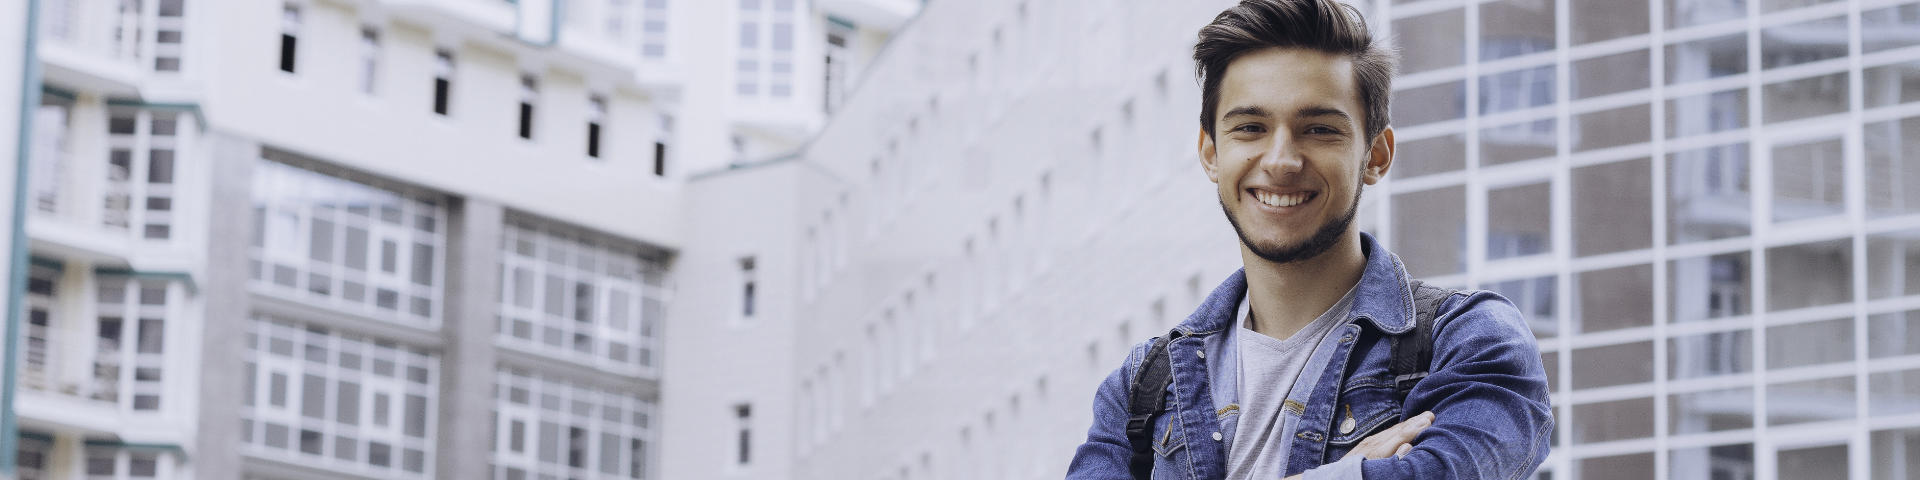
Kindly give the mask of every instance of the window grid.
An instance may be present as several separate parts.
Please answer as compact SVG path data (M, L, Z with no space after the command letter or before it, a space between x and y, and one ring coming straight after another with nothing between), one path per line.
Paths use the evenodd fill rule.
M116 403L124 410L149 411L161 409L164 373L165 327L169 314L169 297L173 296L169 282L113 276L95 276L97 299L95 305L97 319L93 349L92 380L82 392L88 398Z
M15 473L18 480L47 480L51 478L48 471L53 463L52 459L53 447L52 437L34 432L21 432L18 438Z
M657 375L658 329L665 313L664 266L633 248L599 243L580 237L521 223L510 223L503 231L500 310L496 339L503 344L613 370L648 375Z
M284 163L285 154L270 150L257 164L253 177L254 227L250 253L253 284L279 294L367 314L385 320L428 327L439 324L442 292L438 288L444 273L446 211L433 199L351 179L333 176Z
M70 140L71 119L74 103L72 99L43 91L40 107L35 112L34 141L32 145L29 200L35 212L59 216L65 207L60 198L67 163L71 157Z
M187 135L181 135L180 129L192 127L178 112L124 107L110 108L108 127L109 152L106 182L103 186L102 224L110 229L127 230L138 239L166 241L172 237L173 211L178 164Z
M122 448L110 446L89 445L84 448L85 462L84 472L87 480L122 480L171 478L172 463L167 456L156 450Z
M133 1L105 3L81 0L51 0L45 4L41 25L49 40L83 52L130 64L144 72L172 75L181 71L186 20L184 14L186 0Z
M1505 292L1535 321L1541 287L1559 292L1545 298L1547 321L1535 323L1563 427L1545 469L1559 475L1594 475L1599 465L1643 454L1648 477L1680 479L1722 475L1789 478L1789 456L1835 459L1856 478L1888 478L1864 451L1896 440L1888 433L1920 421L1884 396L1910 387L1899 373L1920 362L1900 341L1920 305L1919 291L1903 286L1914 259L1912 242L1892 240L1920 233L1920 210L1893 207L1916 183L1904 179L1900 153L1918 129L1900 123L1920 116L1919 99L1870 87L1912 82L1911 63L1920 58L1915 42L1893 43L1860 33L1869 18L1886 28L1913 24L1916 1L1846 1L1763 13L1758 2L1726 2L1737 10L1722 16L1696 8L1712 3L1657 1L1646 6L1651 30L1571 47L1567 30L1585 28L1565 12L1579 2L1557 2L1554 100L1510 114L1469 109L1450 116L1420 116L1400 130L1401 144L1435 145L1455 135L1466 160L1455 173L1414 166L1418 178L1397 176L1385 188L1393 198L1451 189L1466 191L1459 222L1466 240L1456 245L1461 269L1429 279ZM1487 229L1498 214L1487 195L1543 172L1551 177L1553 245L1549 257L1486 258L1512 249ZM1406 19L1459 8L1469 45L1461 65L1416 72L1401 80L1397 93L1490 76L1479 71L1513 72L1542 64L1539 56L1482 62L1480 15L1501 2L1435 1L1398 5L1376 2L1389 18ZM1585 333L1579 277L1623 266L1649 271L1650 296L1636 326ZM1630 164L1651 180L1645 201L1632 201L1630 220L1588 222L1575 215L1598 202L1620 209L1619 191L1585 196L1578 167ZM1518 125L1546 121L1559 137L1548 155L1501 166L1483 125ZM1623 384L1576 386L1602 349L1648 343L1649 371ZM1639 50L1647 77L1594 86L1591 75L1563 75L1571 65ZM1811 398L1827 398L1841 406L1837 417L1801 418L1774 414ZM1784 31L1848 30L1839 46L1786 44ZM1650 129L1627 136L1605 129L1624 120L1585 122L1631 110ZM1625 221L1634 240L1592 251L1581 246ZM1492 86L1469 80L1457 91L1461 105L1487 105L1476 97ZM1432 236L1388 221L1378 233L1389 241ZM1808 454L1804 447L1836 444L1853 453L1832 457ZM1377 203L1374 215L1393 220L1406 201ZM1666 22L1670 3L1690 4L1689 18ZM1590 413L1614 408L1612 423L1584 424ZM1445 256L1415 258L1397 245L1412 270ZM1635 431L1612 431L1622 420L1651 423ZM1396 171L1429 159L1404 156ZM1705 41L1732 34L1731 48ZM1575 88L1590 88L1599 95L1569 96ZM1699 409L1717 401L1719 414ZM1724 425L1742 416L1746 426Z
M26 388L45 391L55 390L56 380L61 377L56 360L61 353L57 339L53 338L53 323L62 313L57 303L61 270L55 267L36 263L30 266L26 295L28 310L25 347L21 380Z
M241 415L241 439L251 453L331 470L390 477L423 478L432 476L437 405L438 358L421 349L265 316L255 316L248 334L249 358L245 366L248 383Z
M642 27L640 47L642 56L648 59L660 60L668 57L669 34L669 13L668 0L642 0Z
M738 0L738 36L736 62L736 94L745 97L760 97L785 100L793 96L796 17L795 0Z
M642 479L650 478L656 442L653 420L658 406L631 393L593 387L542 377L521 370L501 369L496 374L493 455L493 478L499 480L517 480L529 478Z

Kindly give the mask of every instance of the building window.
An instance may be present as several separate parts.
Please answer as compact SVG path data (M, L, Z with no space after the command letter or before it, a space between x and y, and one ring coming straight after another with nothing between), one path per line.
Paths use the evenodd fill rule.
M370 26L361 29L360 56L360 89L364 94L373 95L377 91L380 48L378 32Z
M300 7L293 4L287 4L283 6L282 33L280 37L279 62L279 69L284 72L295 73L297 62L296 58L298 37L302 22Z
M171 463L163 461L166 457L159 451L148 449L132 449L103 445L89 445L84 448L85 462L85 472L89 479L113 480L124 479L153 479L170 478Z
M743 466L750 464L751 456L751 404L738 404L734 408L737 424L737 456L736 463Z
M451 83L455 69L453 55L449 50L441 49L435 52L435 72L433 104L434 113L445 116L449 114Z
M168 310L168 282L155 280L136 280L124 277L98 277L96 308L97 319L96 342L93 354L93 379L87 394L89 398L111 402L139 411L159 410L161 405L164 358L164 334Z
M830 17L827 25L828 29L826 36L826 52L824 56L824 91L823 108L825 112L831 113L843 102L850 80L849 75L852 56L849 46L850 39L855 33L853 26L849 23Z
M736 66L736 94L743 96L759 96L764 85L766 94L775 98L784 99L792 96L795 34L795 0L739 0L738 52Z
M665 266L661 260L645 256L634 246L617 246L551 230L543 230L517 221L508 223L503 233L502 278L497 337L507 344L594 365L651 372L655 367L656 331L665 313Z
M60 198L62 180L70 152L69 139L70 120L73 107L72 99L49 93L43 93L40 106L35 112L34 137L30 159L31 163L29 201L32 208L39 213L59 214L61 206Z
M256 316L247 337L251 351L244 367L247 382L241 415L241 440L253 453L329 470L347 470L380 477L424 478L431 474L437 395L437 358L420 348L397 345L392 341L331 332L325 328Z
M658 131L653 148L653 172L656 177L664 177L667 163L668 146L672 135L674 119L671 115L662 115L659 120Z
M587 128L587 155L592 158L601 158L601 151L602 129L607 114L605 98L597 95L589 97L589 105Z
M176 157L188 135L182 135L180 129L191 128L191 122L180 122L180 112L131 108L114 108L109 111L108 132L109 154L102 221L107 228L133 232L140 238L151 240L169 240L171 233Z
M28 309L23 376L23 382L27 388L39 390L56 390L53 380L59 376L52 361L60 355L53 334L52 320L59 315L58 304L58 283L62 272L60 268L36 262L29 267L29 277L26 290Z
M647 446L655 440L651 421L656 409L655 403L630 393L568 383L517 370L501 370L496 373L495 396L495 436L492 443L494 478L614 478L647 479L650 461Z
M52 454L54 449L52 437L34 432L20 432L18 439L18 444L16 452L16 466L15 475L20 480L47 480L51 478L49 474L53 463Z
M531 73L520 75L520 99L518 111L518 136L523 139L531 139L533 132L534 109L538 98L538 86L536 77Z
M642 14L641 52L644 57L650 59L662 59L667 56L668 34L668 21L669 17L668 0L644 0Z
M428 195L406 193L365 182L336 177L288 164L305 161L278 150L266 149L264 158L257 162L253 177L254 227L251 240L250 267L253 283L297 299L312 301L399 321L427 325L438 324L440 297L439 280L443 278L446 212Z
M756 293L755 272L755 257L748 256L739 260L741 274L742 290L742 318L753 318L755 311L755 297Z

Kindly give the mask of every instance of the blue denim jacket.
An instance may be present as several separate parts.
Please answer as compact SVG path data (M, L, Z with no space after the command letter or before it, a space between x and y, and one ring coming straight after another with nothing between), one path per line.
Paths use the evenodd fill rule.
M1360 439L1429 409L1436 414L1433 425L1420 434L1407 456L1360 461L1358 471L1368 480L1411 479L1519 479L1532 473L1548 454L1554 423L1543 366L1533 337L1517 308L1492 291L1463 291L1444 300L1435 315L1433 360L1429 375L1417 383L1403 405L1394 405L1393 385L1388 373L1391 354L1389 337L1409 331L1415 314L1407 275L1399 259L1363 232L1362 243L1367 260L1347 322L1326 337L1315 356L1332 353L1321 372L1302 372L1303 381L1312 384L1308 402L1289 404L1289 414L1297 416L1284 472L1289 476L1340 460ZM1228 339L1246 283L1241 270L1217 287L1196 311L1174 329L1185 335L1169 343L1172 377L1164 412L1153 419L1154 479L1202 480L1224 478L1227 448L1238 419L1233 343ZM1068 469L1067 479L1127 479L1131 449L1125 435L1128 389L1143 360L1150 341L1135 345L1124 364L1101 383L1093 405L1094 422ZM1350 414L1356 427L1343 432L1341 427ZM1340 468L1351 478L1353 461Z

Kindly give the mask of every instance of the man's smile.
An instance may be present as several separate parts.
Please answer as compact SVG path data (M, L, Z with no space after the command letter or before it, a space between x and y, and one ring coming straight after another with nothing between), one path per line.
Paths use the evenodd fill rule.
M1320 192L1316 190L1284 189L1279 189L1264 187L1254 187L1244 190L1254 201L1257 209L1267 213L1284 215L1297 212L1308 206L1319 197Z

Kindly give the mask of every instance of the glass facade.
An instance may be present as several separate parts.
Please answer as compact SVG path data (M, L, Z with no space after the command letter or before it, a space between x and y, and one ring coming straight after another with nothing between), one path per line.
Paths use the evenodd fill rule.
M664 265L659 261L642 255L638 248L595 241L549 229L543 230L526 223L508 223L502 241L501 288L497 329L499 343L621 372L657 375L659 325L665 313Z
M254 455L289 460L331 470L385 478L426 478L431 475L438 399L439 358L423 349L257 314L248 333L248 359L243 370L246 383L240 431L241 440Z
M526 371L502 369L496 377L492 479L513 480L558 478L589 479L650 479L649 450L654 439L656 403L629 392L576 383Z
M1656 0L1649 2L1395 0L1377 2L1374 21L1390 29L1405 56L1392 107L1400 148L1382 215L1385 236L1413 274L1449 285L1501 291L1526 313L1542 349L1559 421L1554 450L1538 477L1596 479L1661 478L1916 478L1920 471L1920 311L1920 160L1920 36L1920 1Z

